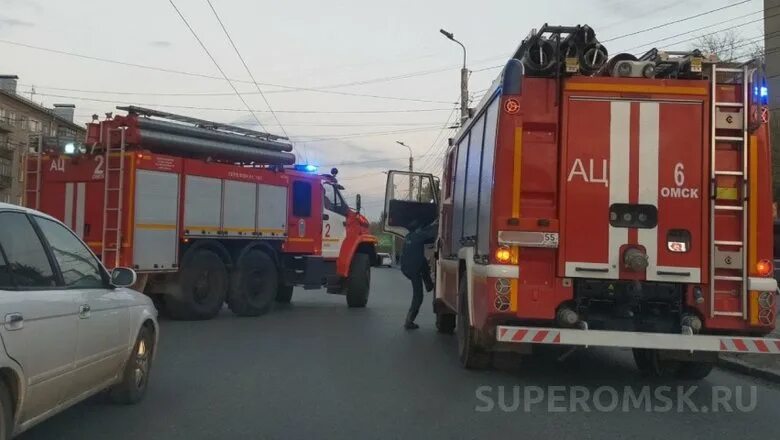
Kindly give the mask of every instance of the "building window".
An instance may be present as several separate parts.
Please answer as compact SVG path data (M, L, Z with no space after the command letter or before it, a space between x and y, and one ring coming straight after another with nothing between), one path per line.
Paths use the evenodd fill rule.
M0 158L0 177L9 177L13 174L11 174L12 164L10 160L4 158Z
M34 133L40 133L41 131L41 122L37 120L33 119L29 119L29 130Z

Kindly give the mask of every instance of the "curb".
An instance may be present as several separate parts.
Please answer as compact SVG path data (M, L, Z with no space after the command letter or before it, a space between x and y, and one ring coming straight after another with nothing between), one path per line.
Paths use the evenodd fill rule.
M718 362L717 366L724 369L760 378L771 382L780 383L780 370L773 370L766 368L757 367L737 358L728 357L730 358L721 357Z

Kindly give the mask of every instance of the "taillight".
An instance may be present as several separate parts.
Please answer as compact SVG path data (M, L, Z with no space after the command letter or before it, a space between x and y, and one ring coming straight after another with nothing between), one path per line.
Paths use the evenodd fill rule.
M756 265L756 271L759 276L770 276L773 271L773 265L771 261L767 260L760 260Z

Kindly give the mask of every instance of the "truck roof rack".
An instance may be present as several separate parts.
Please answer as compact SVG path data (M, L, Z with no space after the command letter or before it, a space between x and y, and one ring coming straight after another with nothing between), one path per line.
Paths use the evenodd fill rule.
M190 117L162 111L136 106L118 106L115 108L134 114L142 116L159 118L196 125L197 127L258 138L273 140L289 140L289 138L249 129L227 124Z

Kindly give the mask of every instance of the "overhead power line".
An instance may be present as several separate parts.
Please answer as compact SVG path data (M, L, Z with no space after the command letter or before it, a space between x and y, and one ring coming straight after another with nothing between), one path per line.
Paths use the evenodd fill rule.
M601 43L605 43L632 36L658 29L707 15L720 11L738 6L749 2L752 0L744 0L734 3L710 10L690 16L680 19L664 23L621 35L620 35L601 41Z
M290 137L283 125L274 111L270 103L261 89L251 70L248 66L223 22L210 0L206 0L210 8L239 59L241 60L242 64L256 88L279 127L287 138L289 139ZM304 154L307 158L307 153L304 145Z
M83 101L142 106L184 109L214 111L240 112L245 113L247 109L194 106L152 103L103 99L97 98L87 98L79 96L40 93L36 91L36 96L41 96ZM407 109L381 110L327 110L323 111L319 110L276 110L276 113L305 114L376 114L399 113L433 112L444 111L450 111L451 107L445 108ZM253 109L257 113L271 113L269 111ZM29 91L23 91L23 93L29 93Z
M48 48L2 39L0 39L0 44L5 44L69 56L101 62L172 74L187 76L197 78L217 80L224 80L223 77L160 67L146 65L81 54L73 52ZM450 102L416 98L412 98L348 92L331 90L322 90L317 88L292 86L272 83L264 83L258 83L262 86L269 86L287 90L347 96L361 97L412 102L447 104L455 104ZM231 80L236 83L252 84L251 81L232 79Z
M195 39L203 50L211 60L220 73L228 83L235 93L236 95L241 101L260 127L265 131L267 131L253 110L249 105L219 64L192 27L175 4L173 0L169 0L169 2Z
M724 24L733 23L734 21L754 15L763 13L765 11L758 11L732 18L719 22L711 24L656 40L616 52L629 52L638 49L654 45L663 42L671 40L678 37L690 34ZM763 17L740 24L731 26L715 31L667 44L666 47L671 47L683 43L695 40L705 36L712 35L726 31L735 29L755 23L763 21ZM772 18L780 14L774 14L766 18ZM767 10L778 7L778 6L767 8Z

